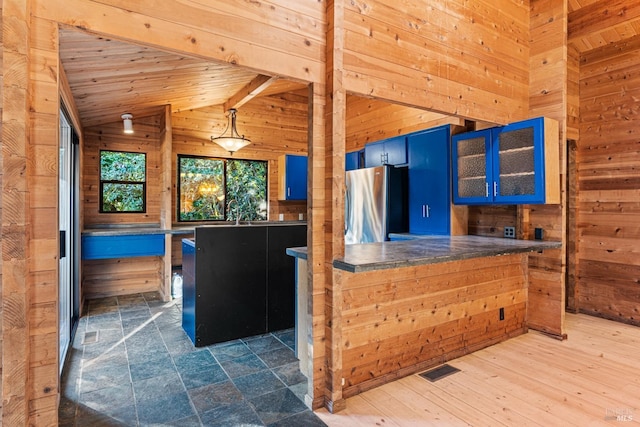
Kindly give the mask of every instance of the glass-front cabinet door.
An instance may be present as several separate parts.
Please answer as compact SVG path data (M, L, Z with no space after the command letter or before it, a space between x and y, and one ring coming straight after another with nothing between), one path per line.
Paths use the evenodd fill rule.
M455 204L540 204L559 203L559 137L557 121L540 117L498 127L456 135L452 138L453 150L453 195Z
M491 143L493 132L492 128L484 130L455 135L452 138L453 164L453 174L454 180L453 184L454 202L460 204L479 204L491 202L489 187L490 175L492 170Z
M497 134L494 155L497 160L494 165L494 199L498 201L518 203L518 202L531 203L542 201L540 195L544 193L544 180L539 178L544 176L544 163L542 137L541 129L535 120L529 120L506 126Z

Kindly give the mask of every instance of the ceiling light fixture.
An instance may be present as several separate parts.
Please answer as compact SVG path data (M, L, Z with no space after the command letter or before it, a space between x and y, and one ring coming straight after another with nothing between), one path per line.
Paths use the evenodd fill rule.
M236 109L233 108L229 110L229 121L227 127L220 137L211 137L211 141L216 143L228 151L229 151L231 155L236 151L249 144L250 144L250 140L239 134L236 128ZM229 129L230 131L229 136L225 135Z
M133 116L129 113L126 113L121 116L122 120L123 118L124 129L124 133L127 134L132 134L134 133L133 129L132 120Z

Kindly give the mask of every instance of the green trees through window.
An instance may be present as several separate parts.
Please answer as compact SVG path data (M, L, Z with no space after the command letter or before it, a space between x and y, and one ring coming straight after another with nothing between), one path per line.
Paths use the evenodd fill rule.
M233 221L237 219L245 221L267 220L267 161L256 161L185 156L178 156L179 201L178 221L226 220Z
M127 212L144 213L146 209L146 154L142 153L107 151L100 151L100 212L106 213L117 212Z

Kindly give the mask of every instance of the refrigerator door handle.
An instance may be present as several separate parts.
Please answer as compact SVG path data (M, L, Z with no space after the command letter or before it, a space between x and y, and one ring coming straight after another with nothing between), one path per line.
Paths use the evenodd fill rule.
M344 227L344 234L346 234L348 230L348 223L350 216L350 212L349 191L349 187L347 187L345 193L345 206Z

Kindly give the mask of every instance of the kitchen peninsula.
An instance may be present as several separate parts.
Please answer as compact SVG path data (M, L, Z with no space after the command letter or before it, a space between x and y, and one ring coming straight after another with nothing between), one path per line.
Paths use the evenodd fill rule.
M528 275L528 253L561 248L561 242L520 240L469 236L423 236L417 239L375 243L346 245L344 257L333 260L334 275L340 283L341 297L334 297L331 328L335 343L341 343L340 351L336 352L329 370L341 372L343 378L342 395L346 398L381 384L425 369L523 333L527 331ZM310 319L300 313L308 313L306 263L307 247L287 248L287 253L297 259L298 314L298 342L310 343L307 331ZM307 353L301 350L307 346L297 346L302 370L309 376Z

